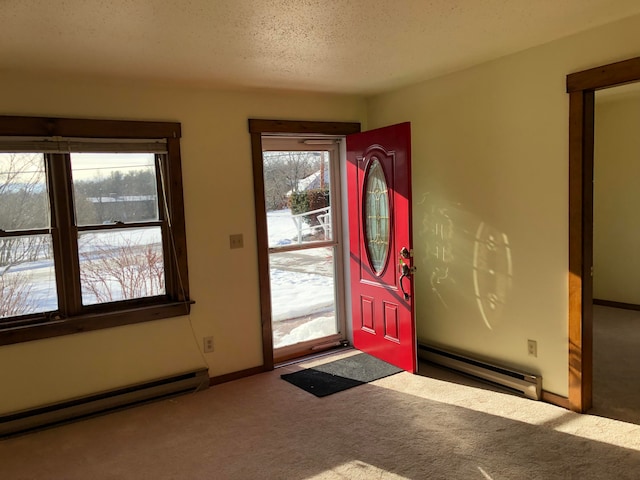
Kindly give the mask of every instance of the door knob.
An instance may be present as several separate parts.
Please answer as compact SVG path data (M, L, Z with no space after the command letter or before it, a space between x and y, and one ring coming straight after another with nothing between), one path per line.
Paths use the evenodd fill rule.
M403 282L404 278L408 278L415 272L416 268L405 263L404 259L408 259L411 257L411 253L405 246L400 249L399 267L400 273L399 282L400 288L403 294L405 302L411 298L405 289Z

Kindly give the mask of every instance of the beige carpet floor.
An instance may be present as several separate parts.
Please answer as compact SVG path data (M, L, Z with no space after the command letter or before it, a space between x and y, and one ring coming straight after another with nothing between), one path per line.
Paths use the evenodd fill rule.
M63 479L67 480L114 479L310 479L640 479L640 426L592 415L579 415L561 408L503 393L429 365L421 365L421 375L402 373L320 399L280 379L280 374L300 369L298 364L214 387L207 390L23 436L0 441L0 479ZM314 362L328 361L336 357L325 357Z

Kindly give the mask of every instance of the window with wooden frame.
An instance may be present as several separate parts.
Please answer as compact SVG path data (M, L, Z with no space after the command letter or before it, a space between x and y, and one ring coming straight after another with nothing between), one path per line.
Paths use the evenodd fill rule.
M188 314L190 309L180 152L179 142L181 131L179 123L93 120L0 116L0 345L111 327Z

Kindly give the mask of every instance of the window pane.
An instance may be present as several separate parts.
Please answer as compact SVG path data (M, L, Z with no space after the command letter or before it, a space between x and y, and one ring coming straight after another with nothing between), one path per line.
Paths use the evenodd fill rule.
M365 183L365 203L364 228L366 243L366 250L372 266L376 274L380 274L385 267L389 248L390 226L388 190L386 181L382 167L378 159L374 157L374 159L367 173L367 177Z
M330 197L330 176L329 151L268 151L263 153L263 166L269 242L269 247L332 240Z
M336 310L334 278L334 262L333 247L321 247L292 252L273 253L269 255L274 348L279 348L305 341L321 338L338 333Z
M48 228L50 224L49 203L46 182L43 153L0 153L0 230L9 231Z
M57 294L50 235L33 235L20 237L6 237L0 238L0 318L58 310Z
M161 233L160 227L117 229L99 232L88 232L80 234L79 239L80 272L83 305L87 305L124 300L156 296L165 294L165 280Z
M155 221L159 219L155 161L155 154L125 153L71 153L71 160L77 224L81 226L120 222L134 222Z

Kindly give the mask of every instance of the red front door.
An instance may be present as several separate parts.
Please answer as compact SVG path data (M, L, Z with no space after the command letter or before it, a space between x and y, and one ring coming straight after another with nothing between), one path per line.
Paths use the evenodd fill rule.
M417 365L413 298L412 263L411 180L410 157L410 123L405 123L347 136L347 171L349 214L350 260L354 347L415 374Z

